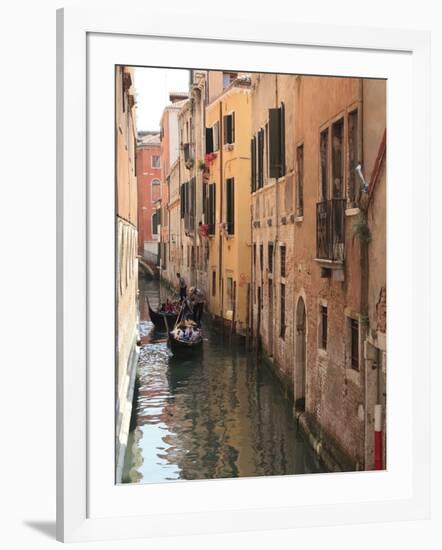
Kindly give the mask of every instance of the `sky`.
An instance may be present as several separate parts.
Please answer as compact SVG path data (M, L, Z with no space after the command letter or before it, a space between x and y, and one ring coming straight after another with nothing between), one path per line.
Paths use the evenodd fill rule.
M160 131L160 120L164 107L170 103L169 98L169 92L188 92L189 84L189 71L181 69L141 68L136 67L134 77L137 107L136 106L137 120L137 130L147 130Z

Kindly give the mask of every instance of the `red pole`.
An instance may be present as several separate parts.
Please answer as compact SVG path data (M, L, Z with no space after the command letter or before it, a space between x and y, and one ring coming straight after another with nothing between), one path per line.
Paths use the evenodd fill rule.
M383 470L382 457L383 454L382 449L382 406L378 403L375 407L375 429L374 438L375 450L375 470Z

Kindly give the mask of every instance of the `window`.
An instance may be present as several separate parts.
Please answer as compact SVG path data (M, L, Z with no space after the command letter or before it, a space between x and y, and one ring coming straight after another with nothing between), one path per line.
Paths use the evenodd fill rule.
M183 144L184 161L187 162L191 159L191 146L189 142Z
M166 269L167 267L167 243L163 243L163 247L162 262L162 269Z
M279 108L274 108L269 110L269 173L270 177L277 178L282 177L285 173L285 108L283 103Z
M326 200L328 196L328 137L328 128L320 133L320 200Z
M257 182L258 188L262 188L264 184L264 131L262 128L257 134L257 144L258 148L257 152L258 162L258 173Z
M269 176L269 127L268 123L266 123L265 128L265 168L266 178L270 177Z
M180 216L182 220L185 216L186 193L186 188L184 183L180 185Z
M254 136L251 140L251 191L252 193L256 191L257 187L256 180L257 182L256 171L256 137Z
M213 142L213 151L218 151L219 149L219 121L215 122L215 123L212 128Z
M324 350L328 349L327 348L327 342L328 320L328 315L327 306L321 305L319 309L320 319L320 330L319 347Z
M359 322L354 319L349 319L350 327L351 356L351 367L356 370L359 370Z
M333 181L332 198L342 198L344 189L343 186L344 161L343 149L343 145L344 123L342 118L332 125L332 175Z
M284 188L284 194L285 212L288 213L293 211L293 183L294 179L293 175L286 175L285 179Z
M214 183L209 185L208 190L209 190L208 197L208 231L209 235L215 235L215 228L216 206L216 184Z
M207 182L203 182L202 191L203 196L202 200L203 218L203 222L207 224L208 216L208 209L209 211L208 204L208 186Z
M151 160L151 164L152 168L160 168L160 156L156 155L152 155Z
M211 128L206 128L205 131L205 138L206 136L205 143L206 146L205 149L206 154L210 154L214 151L213 140L213 129Z
M228 310L233 310L234 304L233 280L231 277L227 277L227 306Z
M273 271L273 254L274 248L273 243L269 243L268 246L268 269L269 273L272 273Z
M256 243L254 243L253 246L253 266L256 271Z
M152 215L152 235L157 235L158 233L158 211L154 211L156 212Z
M261 244L259 248L260 263L261 277L262 279L263 269L263 244Z
M348 159L349 163L348 170L349 170L348 183L348 202L350 207L356 206L357 198L357 192L356 167L359 163L358 130L358 112L357 109L349 113L348 120L348 147L349 155Z
M239 74L235 72L229 73L231 72L224 72L223 75L223 89L227 88L237 77L238 75Z
M297 166L296 192L296 215L299 217L303 216L303 190L304 168L304 149L303 145L299 145L297 148L296 158Z
M280 247L280 276L282 277L286 277L286 249L285 245L281 246Z
M153 184L151 185L160 185L160 183L161 183L159 179L153 179L151 183Z
M213 297L216 296L216 270L212 271L212 295Z
M285 337L285 331L286 327L285 322L285 284L281 284L280 287L280 337L284 339Z
M223 117L224 135L224 144L233 144L235 141L235 113L232 113Z
M226 208L227 212L226 213L227 233L230 235L234 235L235 229L234 223L235 213L234 194L235 196L234 185L234 178L228 178L226 181Z

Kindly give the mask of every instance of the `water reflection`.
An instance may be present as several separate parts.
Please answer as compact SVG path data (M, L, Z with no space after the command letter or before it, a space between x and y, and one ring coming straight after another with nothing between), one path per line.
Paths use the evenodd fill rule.
M142 347L138 366L136 395L123 481L148 483L184 479L188 480L307 473L325 471L308 445L298 432L292 417L291 404L287 402L277 382L264 366L256 364L240 345L228 342L205 321L205 339L202 353L186 358L170 357L165 337L154 332L148 317L145 296L154 306L158 301L158 283L146 282L140 289L140 307Z

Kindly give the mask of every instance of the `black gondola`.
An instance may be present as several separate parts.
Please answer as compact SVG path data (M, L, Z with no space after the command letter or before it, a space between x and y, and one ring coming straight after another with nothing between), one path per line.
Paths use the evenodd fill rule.
M202 337L201 330L194 321L190 321L189 317L192 317L192 310L187 301L183 303L183 304L178 316L173 330L169 332L168 338L171 351L175 354L181 352L185 352L201 350L203 341ZM189 321L193 324L193 329L197 336L191 339L181 338L177 338L176 334L176 330L183 322L185 323Z
M177 339L173 333L174 332L169 332L169 340L171 351L175 354L184 351L198 351L202 349L202 343L203 341L200 330L198 336L198 337L191 341L182 339Z
M149 300L147 300L150 318L155 327L156 330L160 332L167 332L173 329L176 323L178 316L178 314L167 312L157 312L152 309L150 305ZM167 328L166 330L165 320L167 324Z

